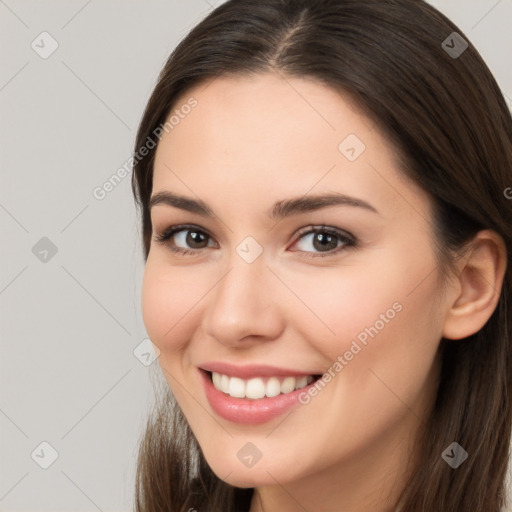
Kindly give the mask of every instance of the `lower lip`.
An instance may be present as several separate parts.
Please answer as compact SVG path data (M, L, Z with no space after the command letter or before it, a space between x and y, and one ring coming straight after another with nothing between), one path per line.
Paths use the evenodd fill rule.
M203 381L207 398L213 410L221 417L231 422L241 424L250 424L252 425L265 423L283 414L294 406L298 404L298 395L303 392L307 391L310 386L314 385L314 382L307 386L289 393L281 394L274 397L267 397L255 400L244 398L235 398L220 391L215 388L208 373L203 370L199 370Z

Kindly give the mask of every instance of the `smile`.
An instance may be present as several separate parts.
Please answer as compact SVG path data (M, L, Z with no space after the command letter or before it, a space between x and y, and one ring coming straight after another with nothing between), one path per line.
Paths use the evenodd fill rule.
M296 370L260 365L241 366L217 362L207 363L198 368L198 376L203 386L205 396L213 412L225 420L238 424L255 425L265 423L283 415L292 408L299 405L298 395L305 392L320 378L321 374L302 372Z
M214 387L219 391L232 397L239 398L246 398L254 400L260 399L266 397L272 398L281 394L287 394L305 387L314 381L314 376L296 376L278 377L274 376L268 377L259 377L247 379L243 379L238 377L233 377L215 372L212 372L211 376Z

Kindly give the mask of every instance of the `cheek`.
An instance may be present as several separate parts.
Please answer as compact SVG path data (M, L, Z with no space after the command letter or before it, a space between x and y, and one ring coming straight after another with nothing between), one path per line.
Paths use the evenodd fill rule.
M369 264L337 268L315 269L315 272L296 272L283 276L283 281L290 283L297 300L293 296L286 302L294 321L302 325L303 335L309 342L317 345L317 349L323 352L332 360L349 348L350 341L358 337L364 341L366 329L376 324L380 330L397 316L397 310L401 308L400 303L403 298L403 287L396 276L391 276L390 270L384 276L379 268L373 272Z
M369 370L382 371L384 378L398 390L407 389L408 385L419 386L426 379L438 346L442 330L441 316L434 306L439 291L435 282L435 262L429 246L422 240L425 245L422 258L403 257L411 253L411 248L397 247L387 252L381 251L377 258L373 254L366 262L339 268L326 268L322 276L316 268L316 275L296 272L287 276L287 282L292 282L294 292L302 301L293 301L296 319L301 318L302 336L332 364L344 356L342 371L351 386L356 380L362 391L367 388L369 404L382 393L369 393L372 386L380 387L382 392L390 394Z
M362 307L367 311L362 317L355 304L350 308L353 318L358 318L358 324L350 336L344 339L344 348L348 357L352 358L342 371L343 377L338 383L339 403L344 403L351 395L350 406L352 417L371 425L378 425L382 428L396 421L402 414L423 417L435 385L435 370L433 366L441 335L440 316L433 305L438 293L434 273L428 274L434 268L417 263L408 265L404 263L401 274L392 272L382 278L379 289L387 291L381 295L369 297ZM354 343L357 348L350 350L349 343ZM357 351L356 356L350 354Z
M180 350L185 344L189 334L191 322L194 317L194 305L197 304L204 292L203 287L194 287L194 279L190 280L190 271L173 270L149 257L145 268L142 286L142 314L145 327L150 338L163 354Z

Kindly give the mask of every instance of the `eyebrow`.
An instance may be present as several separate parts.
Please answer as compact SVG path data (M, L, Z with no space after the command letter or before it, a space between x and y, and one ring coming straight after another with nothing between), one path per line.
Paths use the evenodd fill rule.
M379 214L376 208L364 200L338 193L332 193L320 195L310 195L278 201L267 211L267 216L272 220L279 220L290 216L314 211L329 207L342 205L343 206L359 207L373 212ZM149 205L150 210L153 206L163 204L177 208L206 217L216 217L211 208L203 201L190 198L174 194L168 191L162 191L153 195L150 200Z

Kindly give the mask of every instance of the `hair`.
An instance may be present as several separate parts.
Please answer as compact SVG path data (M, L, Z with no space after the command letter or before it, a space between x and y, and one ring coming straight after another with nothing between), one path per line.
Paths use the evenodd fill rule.
M193 28L171 54L163 68L142 117L136 138L135 153L165 122L177 102L191 88L216 77L253 75L269 72L315 80L354 100L361 112L370 117L398 153L399 170L430 195L433 207L433 233L440 274L446 277L475 234L482 229L492 229L503 238L507 251L507 267L498 303L489 320L478 333L457 341L440 339L439 354L442 365L434 406L419 435L420 464L415 464L399 498L400 512L500 512L506 503L506 484L512 416L511 299L512 209L505 192L512 184L512 119L502 94L487 65L461 30L437 10L421 0L230 0L214 10ZM237 488L222 481L210 469L187 422L168 387L149 416L141 439L137 464L135 499L137 512L205 510L223 512L248 511L254 490ZM144 256L147 261L152 233L148 204L152 190L155 147L142 159L136 157L132 179L133 193L141 215ZM454 471L441 457L443 450L455 440L470 454L467 460ZM469 47L455 59L441 45L454 31L463 36Z

